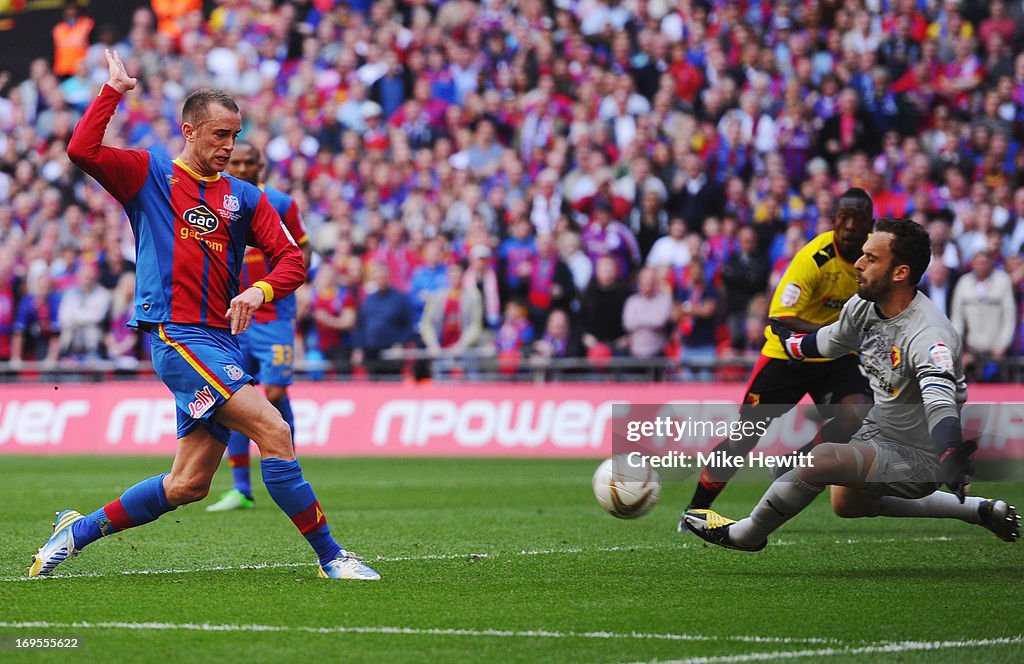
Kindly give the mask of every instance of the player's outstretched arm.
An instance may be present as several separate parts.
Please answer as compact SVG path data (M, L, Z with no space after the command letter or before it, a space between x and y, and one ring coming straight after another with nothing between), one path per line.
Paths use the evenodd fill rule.
M844 306L837 321L806 334L799 334L789 327L788 319L774 316L769 318L770 331L779 338L785 351L790 358L798 361L808 358L838 358L853 352L859 352L861 342L859 321L863 319L867 304L855 295Z
M102 145L102 139L123 93L134 88L137 82L135 78L129 77L117 53L108 49L106 53L109 71L109 80L101 89L97 98L88 108L76 127L68 145L68 155L70 160L95 179L122 204L127 204L138 192L148 176L149 154L143 151L117 149Z

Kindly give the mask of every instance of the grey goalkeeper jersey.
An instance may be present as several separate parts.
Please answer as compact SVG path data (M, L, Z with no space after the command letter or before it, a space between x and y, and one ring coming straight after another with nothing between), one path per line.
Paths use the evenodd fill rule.
M872 386L875 405L869 417L885 439L932 451L930 429L947 416L959 416L959 406L966 402L967 388L962 366L960 338L950 322L934 305L928 297L919 292L908 307L894 318L881 318L874 304L855 295L846 303L837 322L819 329L816 335L818 349L823 356L834 358L849 352L859 352L861 368Z

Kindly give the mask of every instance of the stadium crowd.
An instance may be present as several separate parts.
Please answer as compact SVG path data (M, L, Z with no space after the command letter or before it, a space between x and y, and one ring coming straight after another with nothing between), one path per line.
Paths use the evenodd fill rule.
M315 254L308 282L300 291L296 357L330 360L339 370L401 371L393 363L375 362L387 348L418 348L470 373L476 356L493 356L513 372L523 357L731 358L759 352L770 294L796 249L830 226L836 196L850 187L863 187L873 197L876 217L905 215L927 226L935 254L922 286L963 334L974 379L996 379L999 360L1024 353L1024 149L1024 2L933 0L395 0L220 1L205 15L200 2L159 2L135 12L128 35L96 25L88 47L55 55L66 75L55 74L53 61L37 60L25 80L0 79L0 356L9 363L108 360L127 369L146 359L148 344L124 324L132 315L134 244L122 207L68 161L66 147L75 123L108 75L102 49L115 46L139 84L107 131L107 144L179 152L178 110L187 92L204 85L227 89L243 108L243 137L264 153L267 184L291 195L301 208Z

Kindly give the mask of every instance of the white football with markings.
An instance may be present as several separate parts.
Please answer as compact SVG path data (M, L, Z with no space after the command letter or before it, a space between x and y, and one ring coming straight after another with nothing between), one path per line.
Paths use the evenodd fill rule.
M660 477L654 469L647 467L633 467L628 464L625 456L609 458L602 462L593 475L592 486L596 499L603 509L613 516L623 519L633 519L648 513L657 503L660 493Z

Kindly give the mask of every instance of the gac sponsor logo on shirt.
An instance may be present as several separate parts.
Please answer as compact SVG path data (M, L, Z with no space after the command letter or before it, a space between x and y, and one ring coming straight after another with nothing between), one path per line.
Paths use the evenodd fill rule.
M186 223L197 231L199 234L204 235L217 229L219 225L218 217L204 205L200 205L186 210L183 214L183 218Z
M205 246L214 251L220 253L224 252L225 247L223 242L204 238L204 236L219 228L219 218L204 205L200 205L183 212L183 219L187 225L179 228L179 238L185 240L193 239L202 242Z

